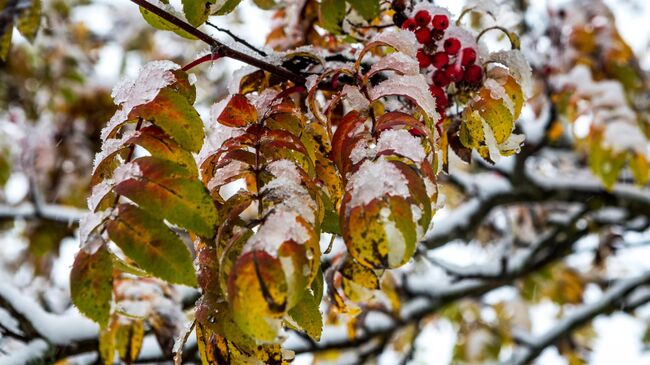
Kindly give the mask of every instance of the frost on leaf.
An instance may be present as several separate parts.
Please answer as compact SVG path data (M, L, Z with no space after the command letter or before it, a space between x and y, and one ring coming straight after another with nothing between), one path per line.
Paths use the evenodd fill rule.
M573 68L570 73L554 77L552 81L558 96L563 102L559 112L573 125L574 136L579 139L586 139L589 152L589 164L591 169L603 182L607 188L612 188L625 165L629 166L637 183L642 185L650 181L650 141L640 126L637 115L628 104L625 89L619 81L611 80L595 81L590 70L581 64Z
M460 141L467 148L476 150L482 157L495 162L503 155L507 156L518 152L524 136L513 134L515 123L521 112L525 98L523 91L516 77L511 71L500 66L493 66L488 70L487 78L478 93L470 102L463 111L463 120L461 124L459 133Z
M83 313L104 326L110 317L109 327L103 329L101 347L105 350L116 349L125 362L133 362L143 340L132 335L144 331L143 322L128 320L112 309L112 280L124 274L140 276L155 276L170 282L194 286L196 281L191 255L183 241L169 225L174 224L176 230L186 230L195 235L214 236L217 217L215 206L198 176L198 171L192 152L199 151L203 138L203 124L193 106L195 91L186 74L174 63L159 61L146 64L136 79L122 82L112 93L119 109L102 132L103 144L95 159L91 184L92 192L88 199L88 205L92 212L81 221L79 232L82 249L78 255L71 275L72 287L86 291L73 294L73 300ZM151 325L165 350L171 334L166 313L153 311L159 318ZM146 279L133 277L134 282ZM135 153L136 146L143 148Z
M414 33L404 30L399 29L395 31L378 33L366 46L366 48L371 48L380 45L386 45L391 47L411 58L415 58L417 52L418 46Z
M429 91L427 81L423 75L417 75L401 76L393 77L380 83L371 90L370 96L373 101L386 96L395 95L405 96L415 101L421 107L428 117L432 119L435 124L440 118L440 116L436 109L436 102Z
M277 343L279 330L283 321L316 277L320 261L319 228L323 218L322 197L326 188L315 184L315 151L306 149L303 140L316 148L313 128L306 129L305 121L298 107L288 98L269 99L257 105L247 96L235 93L223 106L214 122L223 125L212 129L226 132L212 151L201 152L204 156L201 166L202 177L217 205L220 217L219 233L216 238L216 256L199 256L200 265L212 266L210 261L217 257L220 263L219 276L209 279L209 273L199 274L199 283L206 289L217 282L232 313L233 325L245 335L265 343ZM223 336L237 343L244 340L234 339L224 332Z

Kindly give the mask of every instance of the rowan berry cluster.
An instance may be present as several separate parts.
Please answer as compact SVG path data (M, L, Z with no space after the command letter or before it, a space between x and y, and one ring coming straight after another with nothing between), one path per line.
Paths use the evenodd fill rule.
M453 82L457 88L474 88L482 83L483 75L483 68L476 64L477 58L477 50L472 46L463 47L461 40L452 36L444 37L450 25L449 17L445 14L431 14L426 10L418 10L413 17L405 19L401 26L404 29L414 32L417 40L423 46L418 50L417 57L420 68L431 75L430 92L437 102L438 112L443 116L449 103L447 93L448 88Z

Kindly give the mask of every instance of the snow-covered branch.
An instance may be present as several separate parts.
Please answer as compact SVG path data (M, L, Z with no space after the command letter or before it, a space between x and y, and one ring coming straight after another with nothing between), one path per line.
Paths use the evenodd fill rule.
M642 290L641 287L650 284L650 271L636 277L620 281L611 288L597 301L583 306L573 312L561 320L547 332L536 338L529 335L523 335L522 338L525 338L524 345L516 351L512 358L504 363L504 365L524 365L529 363L533 360L546 348L562 337L566 336L576 329L587 323L597 316L618 308L622 310L632 310L650 301L650 295L646 292L636 296L631 295Z
M4 205L0 205L0 219L21 219L30 220L41 219L70 224L78 222L88 211L72 207L59 205L51 205L49 204L41 205L29 203L23 203L16 206Z

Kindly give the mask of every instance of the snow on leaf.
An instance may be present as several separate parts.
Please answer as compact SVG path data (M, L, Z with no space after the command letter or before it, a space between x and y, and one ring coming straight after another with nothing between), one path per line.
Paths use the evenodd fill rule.
M485 80L484 85L490 92L491 97L496 100L502 100L504 104L508 109L513 116L515 116L515 110L514 103L507 94L505 88L494 79L489 78Z
M378 153L391 150L395 153L408 158L419 164L426 158L426 153L421 143L420 138L414 136L405 129L399 129L397 130L387 130L380 134L380 136L378 140L376 149Z
M525 97L528 98L532 96L533 88L533 81L532 70L530 65L521 51L517 50L501 50L503 51L494 52L489 55L486 62L497 62L507 67L509 71L515 78L522 88Z
M366 110L369 106L369 102L365 96L361 93L357 87L350 85L346 84L343 88L341 94L346 97L346 99L349 103L350 107L355 110Z
M636 123L632 124L625 120L616 120L607 124L603 137L603 141L605 145L612 148L614 152L623 152L627 150L631 150L636 151L642 154L648 154L650 144Z
M488 123L483 119L481 117L482 126L485 139L484 139L488 150L490 159L494 162L498 162L501 156L499 148L492 129Z
M143 66L135 79L126 78L119 82L114 88L111 95L117 105L121 107L111 119L107 125L102 131L101 138L105 141L115 128L127 120L130 112L135 107L152 101L157 95L160 90L170 85L176 81L176 77L172 71L179 69L181 66L169 61L152 61Z
M372 201L388 195L406 197L410 196L406 179L397 167L383 156L381 156L374 161L370 160L364 161L356 172L350 176L348 183L349 189L351 196L350 207L355 207L361 205L366 205Z
M380 98L392 95L399 95L408 97L417 103L423 110L435 123L441 118L436 109L436 102L429 91L427 81L423 74L414 75L396 76L382 82L370 90L370 98L374 101Z
M277 212L271 213L250 240L246 243L245 252L261 250L266 252L272 256L276 257L278 248L286 241L293 241L299 243L303 243L310 239L310 235L306 228L297 221L298 217L297 213L282 210Z
M92 244L90 238L94 231L109 217L112 212L111 208L103 211L98 212L94 212L87 214L80 220L79 227L79 233L81 248L89 254L94 253L98 246Z
M414 75L419 74L420 70L418 62L413 58L401 52L395 52L382 57L377 63L372 64L371 68L365 76L367 78L379 72L391 70L404 75Z
M371 39L371 41L366 45L366 49L380 45L387 45L403 53L410 58L415 59L419 46L414 33L406 30L399 29L395 31L387 31L379 33Z

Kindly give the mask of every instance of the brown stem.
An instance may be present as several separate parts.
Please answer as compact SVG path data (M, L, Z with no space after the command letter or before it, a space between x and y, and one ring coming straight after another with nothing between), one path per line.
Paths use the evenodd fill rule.
M145 0L130 0L134 3L178 27L202 41L211 46L214 53L237 60L271 73L299 85L303 85L306 81L304 77L286 69L267 62L231 48L215 39L184 21Z

